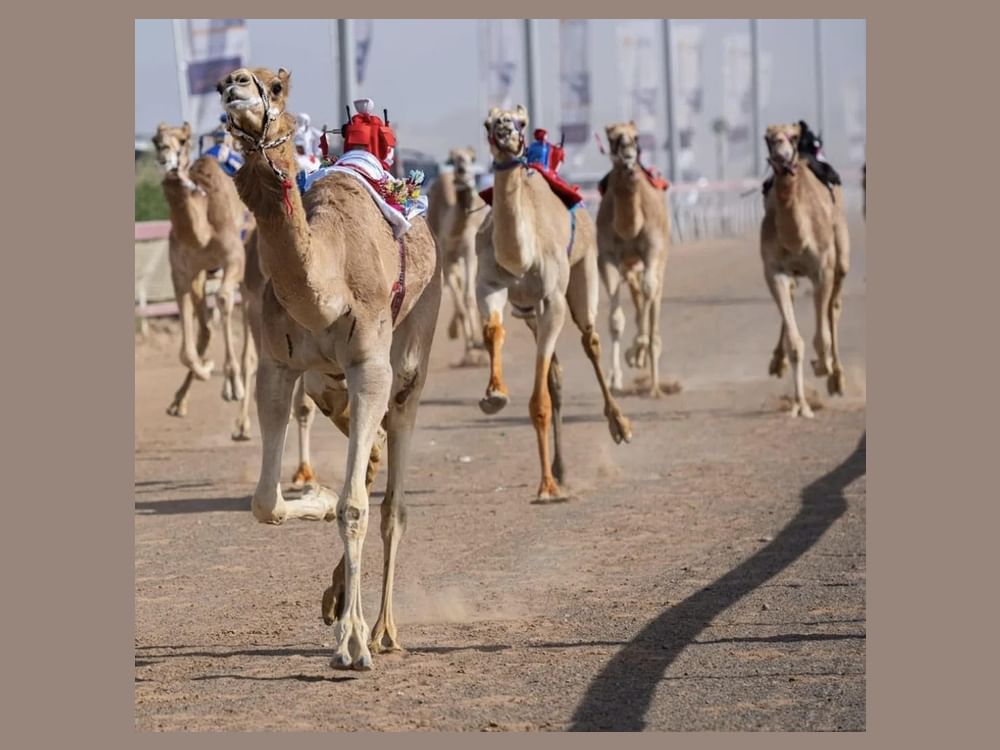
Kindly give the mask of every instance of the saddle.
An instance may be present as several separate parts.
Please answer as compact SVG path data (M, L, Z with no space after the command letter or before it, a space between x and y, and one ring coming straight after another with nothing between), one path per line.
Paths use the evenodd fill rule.
M561 178L557 172L564 159L565 152L561 145L556 145L546 141L547 131L540 128L534 131L535 141L526 148L524 165L540 173L545 179L552 192L561 200L568 209L573 209L584 201L577 185L571 185ZM493 188L491 187L479 192L480 197L488 204L492 206Z
M655 188L662 191L667 191L671 183L665 178L654 168L644 166L641 164L639 165L650 184ZM598 182L598 190L601 197L605 194L611 173L610 171Z

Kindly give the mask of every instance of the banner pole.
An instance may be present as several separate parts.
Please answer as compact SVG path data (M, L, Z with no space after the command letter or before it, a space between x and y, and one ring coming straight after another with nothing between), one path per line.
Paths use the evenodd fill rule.
M178 82L178 91L181 117L183 121L190 121L189 104L189 96L186 81L186 61L182 39L184 32L182 19L173 19L173 36L175 51L175 59Z

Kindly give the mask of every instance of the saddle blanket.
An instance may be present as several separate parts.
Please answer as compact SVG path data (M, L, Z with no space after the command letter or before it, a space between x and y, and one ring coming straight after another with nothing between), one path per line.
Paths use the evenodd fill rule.
M359 181L369 193L390 225L395 239L399 240L412 226L411 221L428 210L428 197L423 195L413 198L408 198L401 204L393 205L384 198L387 183L391 180L395 180L389 172L385 170L375 155L363 150L351 150L340 156L334 164L322 167L304 177L300 174L299 185L302 192L307 192L316 181L334 172L340 172L350 175Z
M582 203L583 199L576 186L571 186L555 173L538 163L530 162L525 165L535 170L543 176L552 190L563 202L570 210ZM492 206L493 188L489 187L480 192L480 197L488 204Z

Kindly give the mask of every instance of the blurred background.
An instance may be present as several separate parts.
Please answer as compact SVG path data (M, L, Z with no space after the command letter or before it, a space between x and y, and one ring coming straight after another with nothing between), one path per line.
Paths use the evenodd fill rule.
M490 107L523 104L529 109L529 128L544 127L553 142L565 137L566 159L561 176L581 187L589 210L597 211L596 183L611 166L598 144L608 123L632 119L639 125L643 163L660 169L673 183L667 195L676 242L754 231L763 212L759 184L768 171L762 133L768 123L805 120L823 136L825 157L841 172L847 209L860 215L866 132L866 21L837 19L509 19L393 20L160 19L135 21L135 93L137 302L170 294L163 249L168 213L150 143L158 123L190 121L199 135L217 129L222 110L215 84L239 65L292 71L291 113L309 115L312 128L339 128L346 118L345 105L360 97L373 98L378 112L386 108L398 139L398 168L422 168L431 182L453 146L472 146L478 154L483 186L491 181L483 121ZM339 137L330 136L330 149L339 154Z
M187 117L201 132L211 130L222 111L214 87L217 71L232 68L212 62L239 58L253 66L286 67L293 73L292 111L309 113L314 126L338 127L344 118L343 104L355 95L372 97L379 109L387 107L401 146L442 159L453 145L473 145L482 159L487 155L482 123L489 106L522 103L529 107L531 127L546 127L554 140L567 133L567 177L605 170L606 163L592 136L610 122L634 118L644 136L643 161L670 173L670 117L676 122L678 160L672 176L675 181L752 177L764 172L763 157L753 152L761 133L752 133L756 98L760 132L769 123L804 119L823 133L828 160L846 171L863 164L865 139L866 25L864 20L633 19L621 20L352 20L347 45L353 48L353 93L343 96L339 28L336 20L136 20L135 33L135 126L137 146L148 141L160 120L176 124ZM190 95L199 75L211 90L206 96ZM670 47L671 112L667 112L667 43Z

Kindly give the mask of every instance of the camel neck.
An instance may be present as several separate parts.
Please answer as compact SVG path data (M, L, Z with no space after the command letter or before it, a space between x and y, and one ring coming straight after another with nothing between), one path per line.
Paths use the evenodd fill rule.
M775 213L776 227L783 244L788 247L801 247L804 239L811 234L809 213L806 209L804 191L804 175L776 174L773 188L775 195Z
M528 189L527 182L531 170L523 167L496 172L494 179L493 214L494 228L494 251L497 263L511 274L521 276L535 263L537 252L531 228L534 224L534 209L527 197Z
M641 206L641 180L645 179L642 173L633 175L631 171L616 167L612 176L609 187L614 196L613 227L616 234L623 239L628 240L634 239L642 230L644 223L644 216Z
M195 248L205 248L211 239L211 227L208 220L207 195L203 192L196 192L191 189L191 182L186 171L182 175L178 173L166 175L162 184L169 209L172 230L177 238L185 245Z
M243 167L238 171L235 179L240 196L255 216L261 240L260 251L262 265L270 278L276 296L291 317L300 325L314 332L326 329L340 317L347 305L342 273L338 261L342 261L344 253L336 254L329 232L324 233L325 242L317 241L312 232L301 196L294 182L296 168L293 144L289 141L268 153L273 165L289 176L283 181L259 151L248 153Z

